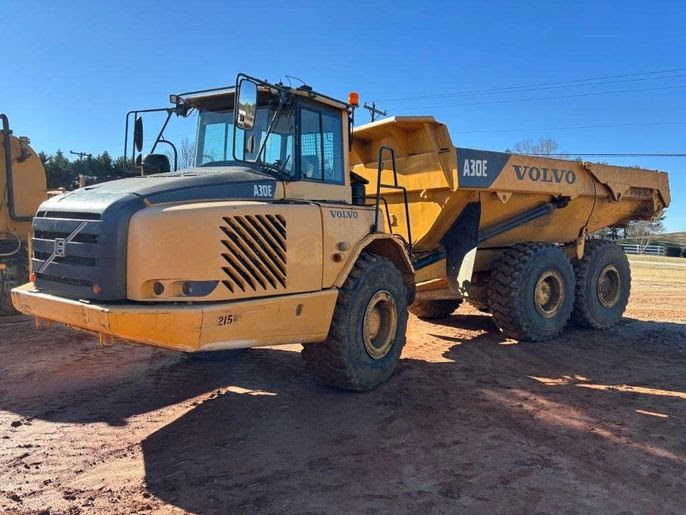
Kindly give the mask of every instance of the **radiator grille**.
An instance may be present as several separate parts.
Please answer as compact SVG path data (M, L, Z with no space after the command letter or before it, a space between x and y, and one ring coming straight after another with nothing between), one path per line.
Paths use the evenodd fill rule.
M222 255L224 264L222 268L226 278L221 282L231 292L270 292L286 290L287 241L286 220L280 215L251 215L243 216L223 217L223 223L220 227L223 233L222 243L225 249Z
M36 276L36 285L44 291L72 297L89 298L93 297L92 286L97 282L104 285L104 269L107 261L102 259L107 250L97 243L102 235L101 215L95 213L39 211L33 221L32 256L32 268ZM56 255L56 242L60 238L63 242L63 255Z

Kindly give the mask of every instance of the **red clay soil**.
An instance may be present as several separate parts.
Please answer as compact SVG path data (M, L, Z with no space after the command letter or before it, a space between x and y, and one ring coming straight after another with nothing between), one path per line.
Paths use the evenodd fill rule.
M298 346L251 350L232 360L216 362L196 361L176 353L132 345L99 348L96 339L59 328L38 332L27 318L17 316L0 323L0 510L7 512L180 512L217 513L240 512L511 512L643 512L684 513L686 505L686 289L641 280L635 272L633 299L626 317L617 327L604 332L570 329L553 342L523 343L502 339L488 316L463 305L452 317L434 324L411 318L407 346L398 370L388 383L367 394L343 392L317 385L304 369ZM669 297L668 304L662 311L649 303Z

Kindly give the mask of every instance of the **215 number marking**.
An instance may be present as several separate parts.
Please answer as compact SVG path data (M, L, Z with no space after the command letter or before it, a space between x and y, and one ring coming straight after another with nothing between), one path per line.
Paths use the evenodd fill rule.
M235 320L235 316L232 314L227 314L225 315L220 315L218 319L218 326L223 326L233 324Z

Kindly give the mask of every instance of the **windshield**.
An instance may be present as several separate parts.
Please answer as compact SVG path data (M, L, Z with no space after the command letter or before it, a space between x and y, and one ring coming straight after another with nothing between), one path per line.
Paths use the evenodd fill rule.
M233 109L201 109L199 113L196 152L196 166L220 166L235 163L235 159L246 161L252 161L273 167L293 177L294 159L294 134L295 122L293 109L287 105L283 106L266 140L267 129L278 107L278 99L271 96L259 100L254 128L249 131L237 129L235 141L236 147L234 155L233 118ZM258 158L257 154L262 147L262 153Z

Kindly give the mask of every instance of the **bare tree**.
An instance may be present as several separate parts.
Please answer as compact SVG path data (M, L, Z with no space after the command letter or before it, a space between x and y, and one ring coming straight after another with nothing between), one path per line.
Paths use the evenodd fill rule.
M626 231L626 236L629 238L634 239L639 246L639 253L643 253L648 246L655 241L656 236L664 232L664 226L662 222L664 220L664 216L658 220L653 221L639 220L630 221L627 226Z
M195 145L188 138L184 138L180 143L179 156L179 168L184 169L193 167L195 164Z
M180 170L191 168L195 166L195 145L187 138L183 138L177 148L178 154L177 168ZM166 154L171 164L173 164L174 160L174 156L173 152L167 150Z
M607 227L595 232L592 237L597 237L603 239L615 240L619 239L621 227Z
M507 152L522 154L551 155L559 152L560 146L554 139L548 138L539 138L538 142L535 142L531 139L526 139L519 142L514 145L511 151L508 147Z

